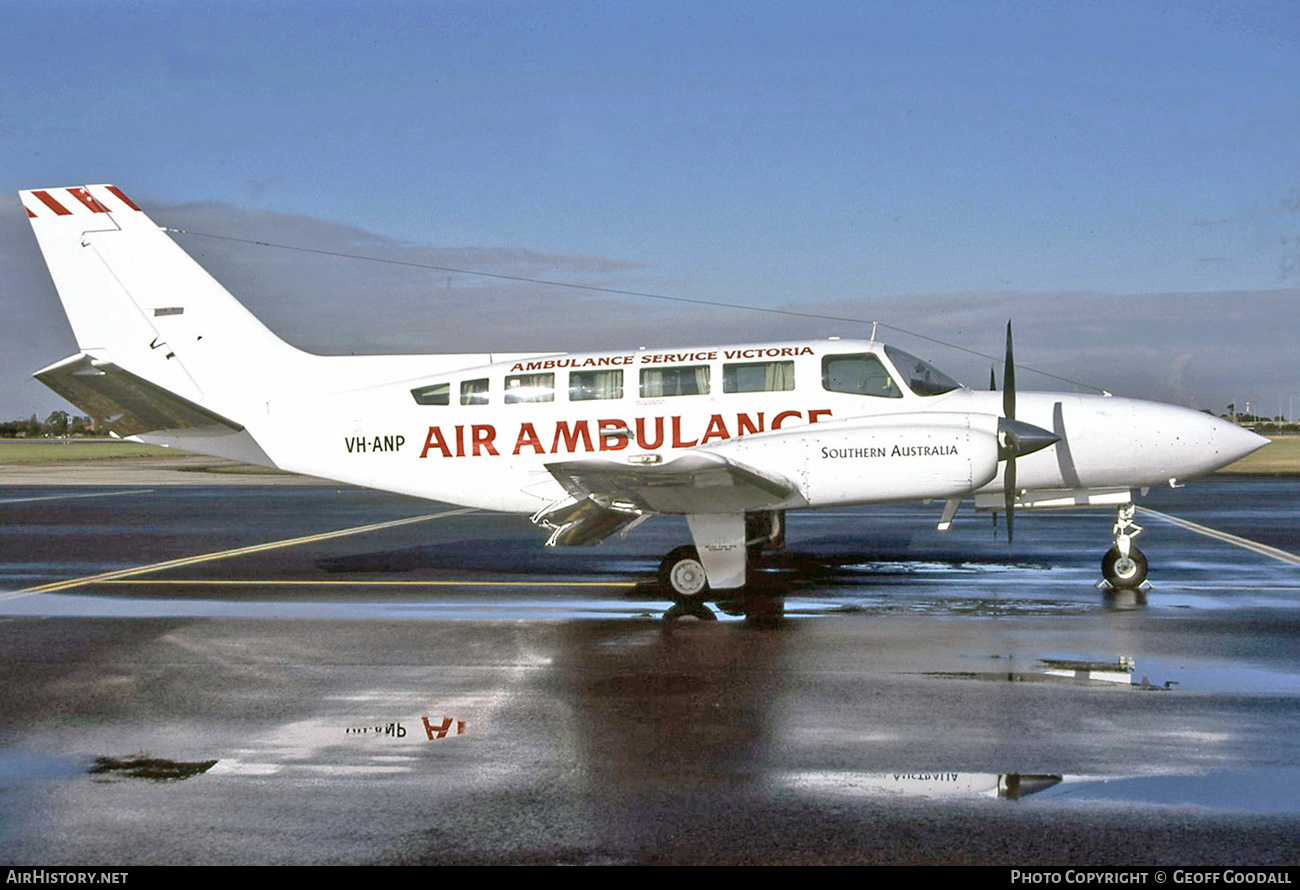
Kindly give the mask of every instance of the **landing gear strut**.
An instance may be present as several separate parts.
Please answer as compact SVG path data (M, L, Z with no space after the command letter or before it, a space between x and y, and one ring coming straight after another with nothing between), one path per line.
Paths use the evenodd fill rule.
M779 550L785 545L784 511L769 510L744 513L718 514L686 514L686 520L695 546L679 546L666 555L660 564L658 576L661 585L671 591L674 604L664 617L670 619L693 616L706 620L717 618L706 603L706 599L719 602L719 607L733 615L737 606L749 618L759 624L775 622L783 613L782 601L768 602L766 594L755 592L749 585L750 564L765 550Z
M1146 580L1148 572L1148 563L1143 553L1132 543L1132 539L1143 531L1134 521L1136 509L1133 503L1121 505L1117 510L1117 518L1113 529L1114 545L1102 558L1102 570L1105 583L1114 589L1136 589L1141 587Z

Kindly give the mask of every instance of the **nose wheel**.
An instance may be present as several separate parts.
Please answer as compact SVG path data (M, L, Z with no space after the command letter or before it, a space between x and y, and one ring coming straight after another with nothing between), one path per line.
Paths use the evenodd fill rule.
M1148 564L1145 555L1132 543L1132 539L1143 531L1134 521L1136 509L1134 504L1128 503L1118 508L1116 522L1113 529L1114 545L1102 558L1102 570L1104 583L1113 589L1126 590L1141 588L1146 581L1148 573Z
M1103 576L1107 584L1116 589L1134 589L1140 587L1146 580L1148 572L1148 565L1145 555L1137 548L1130 545L1128 556L1123 555L1118 547L1112 547L1102 558L1102 568Z

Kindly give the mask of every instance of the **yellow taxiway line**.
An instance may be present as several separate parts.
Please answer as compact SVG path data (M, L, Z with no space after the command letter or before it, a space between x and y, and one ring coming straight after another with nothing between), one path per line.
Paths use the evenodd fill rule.
M453 510L305 536L175 559L157 563L40 585L5 594L0 594L0 601L10 600L33 594L59 592L87 585L117 581L166 570L270 551L413 524L475 512L471 507Z
M1176 525L1213 539L1228 543L1291 565L1300 565L1300 556L1278 548L1205 526L1146 507L1138 507L1140 511L1150 514Z
M637 582L627 581L562 581L502 580L482 581L441 579L435 580L377 580L373 579L351 580L215 579L134 580L116 579L96 582L97 585L107 585L204 587L455 587L562 587L631 588L637 586Z

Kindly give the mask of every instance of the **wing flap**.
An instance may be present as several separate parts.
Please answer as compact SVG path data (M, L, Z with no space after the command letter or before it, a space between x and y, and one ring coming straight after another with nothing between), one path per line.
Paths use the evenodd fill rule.
M717 454L697 451L661 464L632 464L601 460L566 461L547 464L547 468L571 496L578 499L588 498L620 510L679 514L734 513L782 507L798 489L789 479L741 464Z

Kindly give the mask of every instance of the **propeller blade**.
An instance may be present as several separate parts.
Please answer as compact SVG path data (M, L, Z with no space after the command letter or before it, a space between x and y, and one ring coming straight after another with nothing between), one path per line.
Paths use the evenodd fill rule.
M1006 347L1003 384L1003 411L1004 419L999 423L1003 436L1006 464L1004 476L1004 506L1006 513L1009 549L1013 543L1014 529L1014 504L1016 497L1016 457L1022 452L1018 426L1015 422L1016 399L1015 395L1015 369L1013 353L1012 322L1008 319L1006 335Z
M1006 348L1003 383L1004 390L1003 407L1003 415L1010 420L1015 420L1015 368L1013 354L1012 328L1010 319L1007 325Z
M1004 478L1004 505L1006 513L1008 540L1009 549L1013 543L1014 527L1014 504L1016 497L1016 463L1014 455L1008 458Z
M989 390L995 392L997 389L995 371L995 365L991 365L990 372L990 381Z

